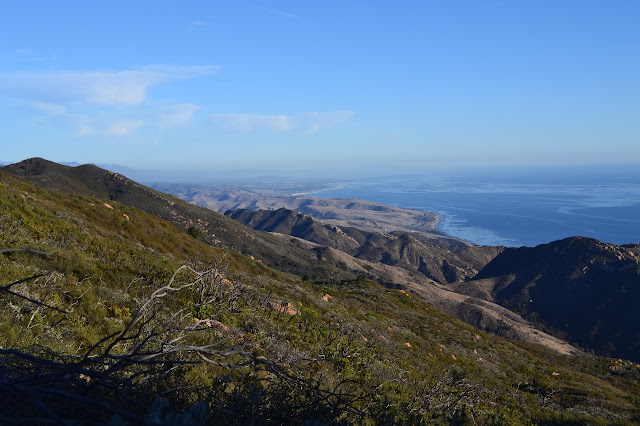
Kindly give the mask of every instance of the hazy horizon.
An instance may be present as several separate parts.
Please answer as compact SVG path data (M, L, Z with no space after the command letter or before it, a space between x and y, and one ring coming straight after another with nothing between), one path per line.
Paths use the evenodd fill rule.
M447 167L399 168L389 167L381 168L376 165L345 170L313 170L292 168L214 168L201 170L172 168L142 168L132 167L122 164L108 164L97 161L82 162L74 161L54 161L59 164L74 167L86 164L93 164L105 169L118 173L141 183L174 183L197 184L232 182L236 183L260 181L266 179L275 181L343 181L376 178L392 178L418 176L425 177L432 176L436 177L451 176L460 177L467 176L473 179L480 180L488 178L516 182L523 177L528 182L552 183L565 184L569 182L578 183L586 177L593 181L601 177L605 180L624 178L640 182L640 163L600 164L568 164L546 165L535 164L522 166L505 165L493 166L478 164L472 167ZM17 163L28 158L13 162L0 158L0 166ZM44 160L52 161L49 157Z

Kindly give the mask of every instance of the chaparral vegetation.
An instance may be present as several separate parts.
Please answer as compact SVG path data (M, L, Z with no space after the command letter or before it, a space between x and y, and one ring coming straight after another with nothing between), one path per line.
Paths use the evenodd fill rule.
M626 424L640 421L640 365L629 361L588 355L563 355L545 347L510 340L485 333L442 312L410 292L360 276L321 276L323 268L313 269L313 275L293 274L291 268L275 269L240 252L205 243L196 227L179 228L156 216L117 201L45 190L14 176L0 172L0 423L41 423L182 424L553 424Z

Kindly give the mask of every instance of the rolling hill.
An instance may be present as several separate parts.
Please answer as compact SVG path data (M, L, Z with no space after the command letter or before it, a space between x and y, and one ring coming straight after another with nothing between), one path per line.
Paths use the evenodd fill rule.
M498 247L479 247L448 242L450 248L429 244L434 236L421 233L408 234L403 232L378 233L324 223L304 214L285 209L252 211L243 209L228 214L249 227L209 210L141 185L122 176L91 165L67 167L41 159L30 159L2 168L42 187L66 192L107 198L138 208L165 219L184 230L194 227L203 233L200 239L211 244L247 254L269 266L317 282L332 282L360 277L376 280L390 287L410 290L441 310L483 330L507 337L546 345L568 353L576 350L561 343L559 338L601 355L638 359L639 324L633 310L637 300L638 276L636 248L614 246L587 239L575 238L533 248L505 249ZM364 208L387 215L389 211L363 203Z
M278 424L295 422L348 424L607 423L631 423L639 421L640 367L627 361L580 355L566 355L539 345L517 342L489 335L444 313L408 291L386 287L365 277L311 282L277 270L230 249L212 247L160 217L113 199L46 190L21 177L0 172L0 297L4 308L0 312L0 421L4 423L173 423ZM273 234L272 238L320 248L317 244L283 234ZM325 246L328 256L345 253Z
M435 282L432 277L446 281L445 274L451 275L452 269L467 275L469 270L466 265L461 265L457 255L445 249L435 248L431 250L414 238L388 236L349 228L351 236L345 239L339 227L328 228L316 221L306 219L312 226L325 231L332 229L327 235L341 235L336 241L344 241L354 237L363 243L357 258L346 252L333 248L334 244L308 244L300 240L290 238L288 233L256 231L214 211L188 203L176 197L162 193L135 182L121 175L90 165L71 167L62 165L39 158L33 158L0 169L27 180L40 187L72 194L100 197L138 208L164 219L184 230L194 227L200 231L202 240L215 246L228 248L251 256L269 266L316 281L351 279L362 276L377 280L393 287L409 286L418 287L431 286L428 292L423 292L424 297L429 297L428 301L453 314L460 312L458 305L466 301L453 298L449 290L441 286L432 286ZM526 340L539 341L538 336L531 336L519 328L523 321L507 326L500 324L499 330L490 328L499 324L494 321L485 322L485 330ZM475 317L496 316L486 311L496 309L502 314L502 308L492 304L467 304L468 308L476 312ZM386 248L380 250L375 241L388 243L393 254L385 258L386 263L379 258ZM496 249L477 249L486 251L475 264L488 261ZM389 211L377 209L385 216ZM412 244L402 244L408 238ZM442 255L452 259L450 263ZM443 272L439 271L440 266L445 268ZM470 247L465 243L461 247Z

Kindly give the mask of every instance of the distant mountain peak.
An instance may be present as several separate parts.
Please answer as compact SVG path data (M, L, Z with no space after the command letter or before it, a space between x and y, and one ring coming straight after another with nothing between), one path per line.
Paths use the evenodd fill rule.
M11 170L14 174L21 175L27 175L40 174L55 170L59 170L68 167L39 157L32 157L19 162L5 166L6 168Z

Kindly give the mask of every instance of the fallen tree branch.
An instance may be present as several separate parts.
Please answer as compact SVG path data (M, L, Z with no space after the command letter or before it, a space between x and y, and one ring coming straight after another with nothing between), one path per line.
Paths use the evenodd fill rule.
M26 252L30 254L38 255L42 255L48 257L55 253L60 251L61 250L56 250L48 252L41 251L29 248L8 248L6 249L2 249L0 250L0 254L11 252Z
M0 287L0 291L2 291L28 301L37 305L45 307L62 313L67 315L67 312L65 311L40 301L20 294L10 290L11 287L18 284L32 280L43 277L49 274L39 274L23 279L13 282L5 286Z

